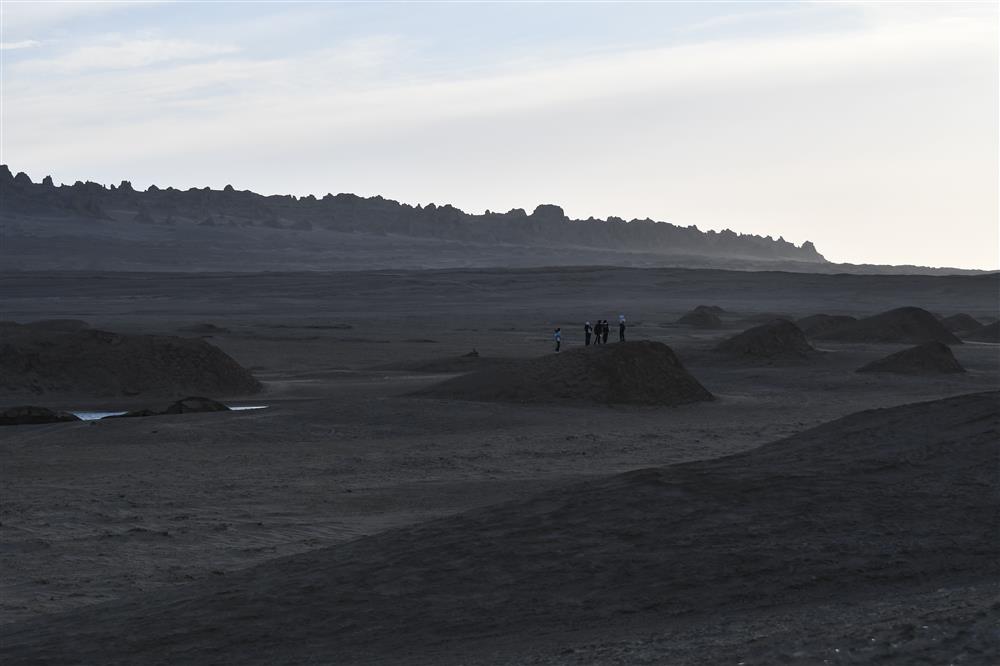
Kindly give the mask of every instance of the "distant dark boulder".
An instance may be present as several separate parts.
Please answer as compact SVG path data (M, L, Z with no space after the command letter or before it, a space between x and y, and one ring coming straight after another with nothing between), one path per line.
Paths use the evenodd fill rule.
M722 314L726 312L722 307L714 305L703 305L703 304L695 307L692 311L695 312L707 312L718 315Z
M962 344L960 340L929 312L918 307L902 307L856 321L815 337L819 339L847 342L874 343L903 343L918 344L930 341L936 341L948 344Z
M765 359L804 358L815 351L799 328L793 323L784 319L778 319L747 330L723 341L715 347L715 351L746 357Z
M16 406L3 409L0 413L0 425L16 425L39 424L79 421L78 417L72 414L64 412L55 412L47 408L35 406Z
M962 373L966 371L954 356L950 348L942 342L931 341L895 353L865 365L856 371L862 373L874 373L879 372L916 375L924 375Z
M805 333L807 337L814 337L835 331L847 325L853 324L858 318L846 315L839 315L817 314L797 319L794 323Z
M983 326L965 336L966 340L978 342L1000 343L1000 322L993 322L993 323Z
M701 309L705 306L700 306L678 318L677 323L682 325L705 329L717 329L722 327L722 322L718 315L708 309Z
M941 319L942 325L948 330L954 333L959 334L965 332L972 332L982 327L983 323L969 315L964 313L959 313Z
M247 394L259 391L261 386L251 373L222 351L201 339L150 335L124 335L98 330L63 331L8 324L0 327L0 392L18 394L69 394L93 397L148 395L175 397L195 393L221 395Z

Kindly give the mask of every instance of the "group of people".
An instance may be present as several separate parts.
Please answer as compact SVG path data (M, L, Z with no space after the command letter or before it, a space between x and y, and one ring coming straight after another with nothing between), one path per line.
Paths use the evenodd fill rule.
M597 325L592 325L590 321L585 322L584 327L584 346L590 346L593 339L593 344L599 345L608 343L608 339L610 332L610 327L607 320L598 320ZM626 339L626 319L624 314L620 314L618 318L619 341L623 343ZM558 353L561 348L561 328L556 328L553 337L555 345L555 352Z

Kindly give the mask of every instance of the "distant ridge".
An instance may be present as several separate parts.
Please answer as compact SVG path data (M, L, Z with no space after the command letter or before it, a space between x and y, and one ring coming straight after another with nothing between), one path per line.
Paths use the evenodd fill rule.
M468 214L450 205L413 206L377 196L365 198L350 194L296 197L289 195L265 196L227 186L224 190L160 188L154 185L143 191L135 190L128 181L108 187L91 181L56 186L50 176L35 184L23 171L14 176L5 164L0 167L0 190L4 218L73 218L80 222L97 221L154 227L183 227L191 230L213 228L285 230L303 232L319 231L377 235L392 235L452 242L556 248L565 250L629 252L658 255L820 263L827 262L810 241L797 246L781 238L701 230L648 219L626 221L620 218L571 220L559 205L541 204L529 214L521 208L502 213Z
M48 175L38 184L22 171L13 176L7 165L0 165L0 224L5 242L5 270L215 271L336 270L586 266L709 268L830 273L978 273L982 271L904 266L832 264L807 240L800 247L779 237L709 231L646 219L569 219L558 205L540 204L531 213L515 208L505 213L468 214L450 205L415 206L376 196L365 198L352 194L316 196L262 195L227 186L221 190L151 186L144 191L135 190L128 180L109 187L90 181L57 186Z

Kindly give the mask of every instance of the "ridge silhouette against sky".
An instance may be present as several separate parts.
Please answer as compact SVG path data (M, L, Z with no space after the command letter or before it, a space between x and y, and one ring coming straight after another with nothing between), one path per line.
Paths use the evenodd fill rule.
M665 3L661 4L245 3L33 3L5 1L2 6L2 162L72 183L81 172L98 181L244 188L268 194L378 193L414 203L449 202L474 213L559 202L573 218L614 216L663 219L679 224L815 241L830 260L996 269L998 260L998 33L996 3Z

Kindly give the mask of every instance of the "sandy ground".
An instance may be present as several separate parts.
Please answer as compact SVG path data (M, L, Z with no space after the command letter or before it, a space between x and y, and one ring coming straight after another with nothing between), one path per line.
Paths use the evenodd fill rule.
M996 316L997 280L986 277L827 276L690 270L558 269L554 270L340 274L173 275L7 274L0 277L0 304L5 317L19 321L68 316L122 332L175 333L182 327L207 321L230 331L209 339L253 371L265 384L264 394L229 399L270 406L262 411L3 428L0 432L2 477L0 621L9 626L55 613L149 593L181 583L218 581L257 564L479 507L528 498L542 491L619 472L713 458L753 448L852 412L997 388L1000 362L997 345L965 344L953 349L969 373L936 378L856 374L854 370L903 346L818 343L823 354L811 361L771 365L730 361L708 350L720 339L746 327L740 319L768 311L797 317L817 313L865 315L904 305L918 305L943 315ZM474 348L485 356L521 358L548 353L551 327L562 325L567 345L579 344L584 319L615 319L620 311L630 318L629 338L665 341L718 401L672 408L539 406L436 400L408 395L448 376L401 370L413 361L455 357ZM641 639L646 663L698 662L697 641L708 640L718 650L758 634L802 637L801 610L784 617L778 608L769 614L721 619L707 629L661 626ZM628 657L637 627L609 629L528 649L502 641L465 654L468 663L642 663ZM916 589L897 601L872 599L846 617L835 595L814 603L810 628L825 624L848 635L868 612L890 632L902 607L927 607L927 595L937 594L939 608L960 608L960 599L990 596L961 587L955 592ZM671 323L699 303L722 305L725 330L696 331ZM40 397L32 402L61 409L118 409L143 404L141 398L111 402L66 395ZM974 626L981 606L966 610ZM671 632L688 647L678 649Z

